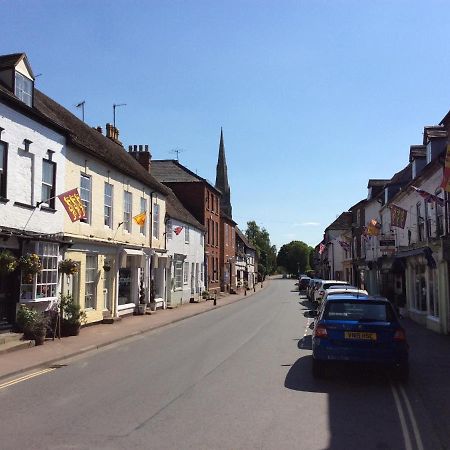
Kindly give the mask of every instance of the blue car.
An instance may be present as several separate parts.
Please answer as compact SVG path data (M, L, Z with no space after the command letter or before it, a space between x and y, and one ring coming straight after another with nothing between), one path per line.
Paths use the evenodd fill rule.
M358 297L343 294L330 297L318 312L312 312L312 316L316 315L312 339L313 373L315 377L324 377L328 365L335 362L373 363L377 365L388 366L393 369L395 378L402 381L406 381L409 375L408 348L405 332L400 323L397 315L389 301L384 298L370 296Z

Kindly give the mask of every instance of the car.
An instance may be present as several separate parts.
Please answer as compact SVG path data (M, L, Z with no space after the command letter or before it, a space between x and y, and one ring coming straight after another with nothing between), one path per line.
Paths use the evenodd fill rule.
M306 276L302 276L299 281L299 291L305 291L307 286L309 285L309 280L310 282L311 278Z
M354 286L340 285L333 285L326 290L324 295L322 299L322 304L328 297L332 298L331 297L342 294L350 294L356 296L356 297L361 296L367 296L368 294L367 290L361 289Z
M409 348L405 331L401 325L398 317L389 300L381 297L363 296L358 298L351 294L330 295L320 310L314 312L316 317L312 337L313 376L318 378L326 375L327 366L333 362L352 363L370 363L382 366L387 366L393 369L395 378L401 381L407 381L409 373Z
M326 290L333 286L339 285L344 286L350 286L350 285L347 281L335 280L321 280L321 282L316 289L315 288L314 295L312 301L315 303L319 304L324 295Z
M314 297L314 292L315 290L319 285L322 281L322 279L319 279L315 278L317 279L312 279L308 287L307 292L307 298L311 301L313 301Z

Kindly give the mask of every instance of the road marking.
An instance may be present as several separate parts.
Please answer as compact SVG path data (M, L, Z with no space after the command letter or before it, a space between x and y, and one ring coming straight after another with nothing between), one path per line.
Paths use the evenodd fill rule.
M54 368L48 368L23 376L18 378L2 384L0 384L0 390L22 382L33 378L53 371L57 369Z
M394 385L390 382L391 389L393 394L399 417L406 450L412 450L412 446L411 439L407 426L403 410L398 393Z
M399 388L407 408L407 409L412 426L417 445L418 449L419 450L424 450L424 448L420 433L419 428L412 409L411 404L403 387L400 384Z

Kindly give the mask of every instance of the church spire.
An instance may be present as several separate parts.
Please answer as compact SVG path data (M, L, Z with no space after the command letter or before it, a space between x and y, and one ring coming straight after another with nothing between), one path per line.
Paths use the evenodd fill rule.
M230 188L228 183L227 168L226 162L224 141L223 136L223 131L221 127L221 132L220 139L218 160L217 164L216 173L216 181L215 186L222 192L221 205L221 211L231 218L232 216L232 209L230 195Z

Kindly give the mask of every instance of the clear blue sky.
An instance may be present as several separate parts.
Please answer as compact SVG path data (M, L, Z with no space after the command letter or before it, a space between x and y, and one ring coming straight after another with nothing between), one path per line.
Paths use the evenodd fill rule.
M124 144L149 144L155 159L173 158L172 149L181 148L180 162L214 182L220 131L223 126L234 217L243 230L250 219L267 229L277 248L295 238L314 246L321 240L324 228L345 210L366 196L368 178L389 178L408 163L409 145L421 143L423 126L438 123L450 109L450 56L449 45L450 1L320 1L244 0L206 1L1 0L2 29L1 54L26 51L35 74L42 74L37 80L38 88L78 115L75 103L86 100L86 121L94 127L112 121L112 103L128 103L117 111L117 122Z

